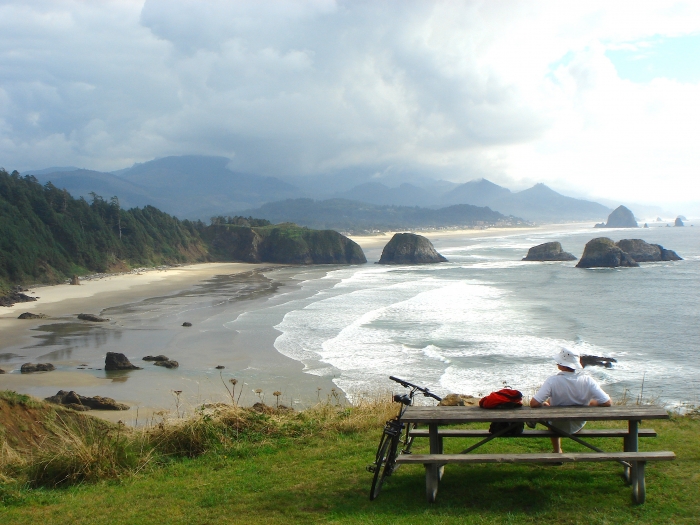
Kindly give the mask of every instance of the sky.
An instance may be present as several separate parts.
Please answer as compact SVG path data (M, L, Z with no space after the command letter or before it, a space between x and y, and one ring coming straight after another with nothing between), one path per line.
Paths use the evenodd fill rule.
M350 169L370 173L380 181L385 173L417 174L458 182L483 177L516 190L540 181L570 195L658 204L700 201L700 1L475 1L291 0L0 1L0 166L21 171L68 165L108 172L167 155L201 154L230 157L232 170L283 177L332 174Z

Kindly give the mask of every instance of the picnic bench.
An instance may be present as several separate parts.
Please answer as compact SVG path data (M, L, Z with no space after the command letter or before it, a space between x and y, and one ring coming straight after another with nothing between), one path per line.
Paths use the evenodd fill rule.
M505 409L489 410L478 407L443 406L409 406L401 419L408 424L427 425L427 429L418 427L410 431L414 438L429 438L430 454L402 454L396 460L397 464L422 464L425 468L427 500L432 503L436 498L439 484L446 464L501 463L563 463L615 461L624 465L623 475L627 483L632 485L633 500L640 505L646 500L645 471L646 461L667 461L675 459L675 453L668 451L638 452L638 439L642 437L656 437L654 429L639 429L641 420L665 419L669 417L664 408L649 406L626 406L596 407L582 406ZM542 423L548 430L525 430L515 438L563 437L571 439L589 448L594 452L557 454L552 452L534 453L490 454L470 453L493 439L506 436L518 423ZM571 420L594 421L627 421L627 429L584 429L571 435L551 425L551 420ZM444 438L476 438L480 440L458 454L444 454L443 450ZM479 422L499 422L510 423L505 428L492 434L486 429L458 429L441 427L452 425ZM620 452L606 452L584 440L594 438L621 438L624 449Z

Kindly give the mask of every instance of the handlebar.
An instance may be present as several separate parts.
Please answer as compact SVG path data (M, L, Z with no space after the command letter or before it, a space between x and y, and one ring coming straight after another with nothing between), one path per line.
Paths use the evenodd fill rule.
M414 389L414 391L418 391L422 393L425 397L430 397L438 401L442 401L442 398L430 392L428 388L421 387L402 379L398 378L394 376L389 376L390 379L400 384L404 387Z

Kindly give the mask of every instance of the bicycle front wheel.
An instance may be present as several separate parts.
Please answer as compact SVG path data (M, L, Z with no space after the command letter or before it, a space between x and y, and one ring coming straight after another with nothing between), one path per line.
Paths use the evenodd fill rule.
M373 479L370 494L370 500L374 500L380 492L385 478L392 474L397 454L398 445L400 440L400 436L384 433L378 449Z

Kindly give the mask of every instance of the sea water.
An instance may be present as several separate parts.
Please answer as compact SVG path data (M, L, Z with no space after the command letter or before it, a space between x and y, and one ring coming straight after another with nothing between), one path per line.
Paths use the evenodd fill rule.
M639 230L578 228L554 232L497 234L478 238L441 238L434 245L450 262L432 265L398 266L365 265L303 272L297 299L292 295L284 305L285 313L275 328L281 332L274 344L279 352L305 364L305 373L328 377L351 398L394 386L387 378L392 374L428 387L440 394L455 392L479 396L507 385L532 395L547 376L556 372L552 356L564 345L581 354L616 358L613 368L589 367L584 371L594 377L616 398L627 397L631 402L656 400L670 405L697 404L700 393L700 227L657 227ZM564 249L580 257L587 241L600 236L643 239L677 251L684 261L643 263L640 268L578 269L573 262L521 262L530 247L547 241L560 241ZM367 258L376 261L380 252L375 250Z

